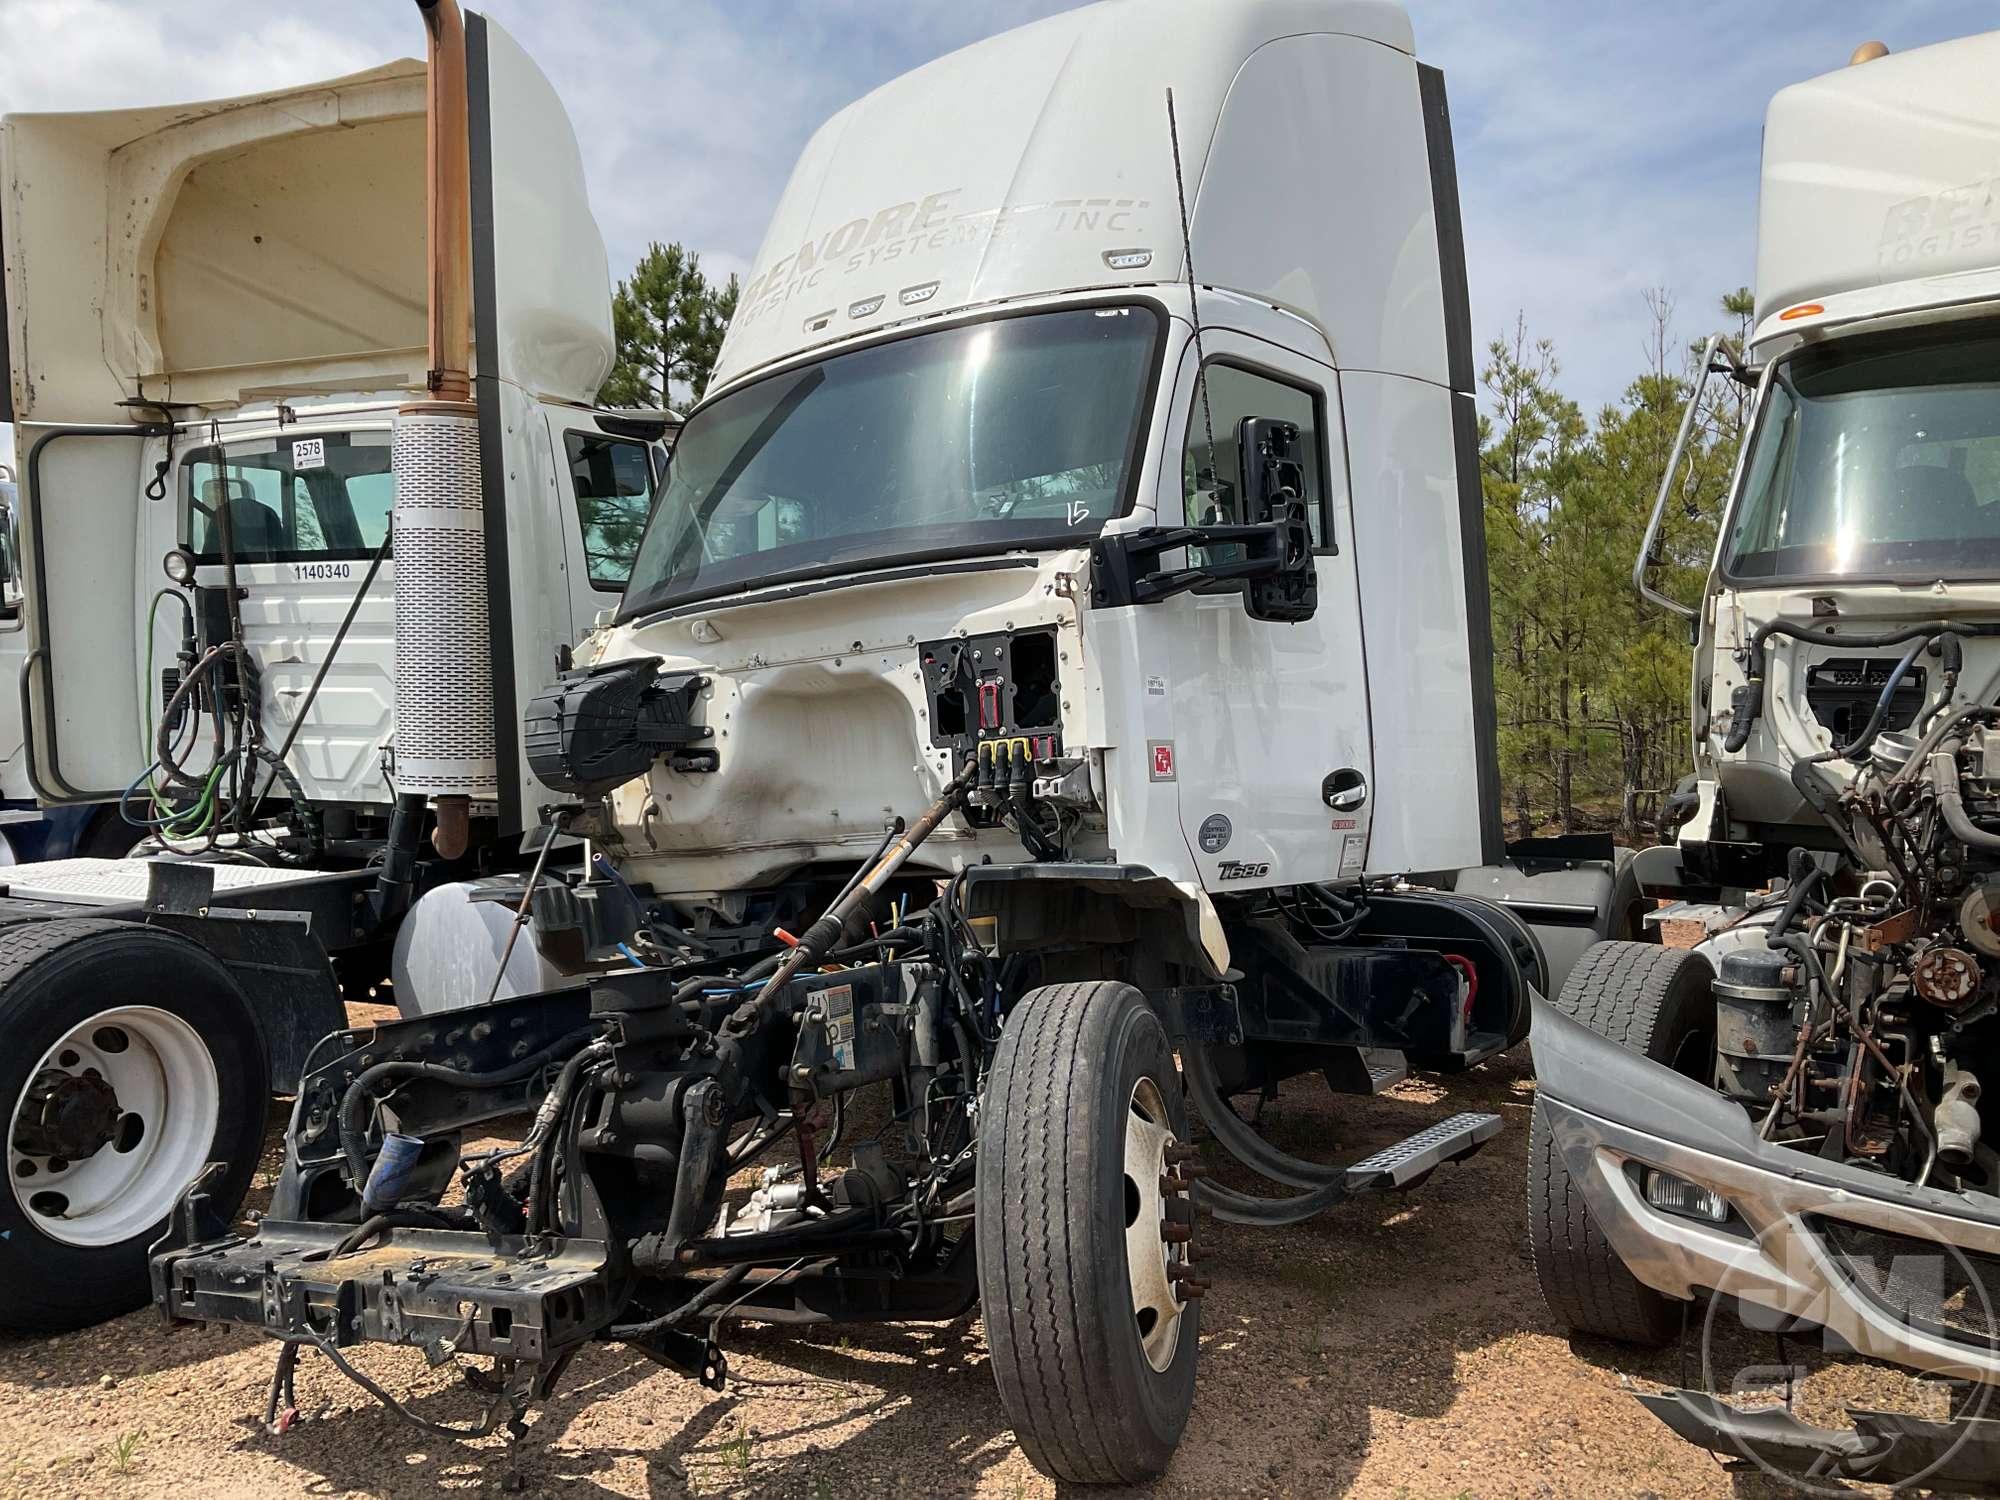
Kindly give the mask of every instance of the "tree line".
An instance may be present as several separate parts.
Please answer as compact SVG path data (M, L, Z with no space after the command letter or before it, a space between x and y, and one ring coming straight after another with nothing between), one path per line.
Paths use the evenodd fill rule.
M1523 319L1489 345L1481 379L1487 412L1481 419L1480 446L1493 616L1499 753L1509 835L1611 829L1632 842L1662 834L1664 800L1690 768L1690 647L1686 620L1642 601L1632 583L1633 566L1698 372L1701 345L1682 347L1672 338L1673 300L1664 289L1645 294L1648 324L1642 367L1620 397L1590 418L1558 388L1561 368L1551 341L1532 337ZM1652 555L1654 587L1683 601L1697 598L1714 547L1717 518L1748 411L1749 392L1726 376L1708 382ZM1752 294L1741 288L1720 298L1720 312L1734 329L1726 343L1739 356L1750 325Z
M1674 341L1674 301L1664 289L1646 293L1647 330L1641 367L1619 399L1590 416L1560 389L1561 366L1551 340L1533 337L1522 317L1486 348L1480 450L1492 602L1499 754L1509 835L1609 829L1634 842L1664 832L1664 800L1689 767L1690 646L1684 620L1642 602L1631 583L1632 566L1698 370L1699 348ZM687 409L705 390L740 293L736 276L713 283L684 245L655 242L613 294L616 363L599 396L605 406ZM1656 586L1678 598L1696 598L1714 545L1716 521L1747 413L1748 393L1726 378L1709 382L1654 552ZM1750 324L1752 296L1740 288L1719 299L1739 355Z

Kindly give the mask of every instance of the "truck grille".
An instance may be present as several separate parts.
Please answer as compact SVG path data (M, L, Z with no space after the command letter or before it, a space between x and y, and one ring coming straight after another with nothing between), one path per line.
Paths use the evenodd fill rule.
M1921 1237L1888 1232L1833 1219L1819 1219L1812 1226L1857 1287L1878 1304L1912 1325L1963 1343L2000 1349L2000 1257L1963 1250Z

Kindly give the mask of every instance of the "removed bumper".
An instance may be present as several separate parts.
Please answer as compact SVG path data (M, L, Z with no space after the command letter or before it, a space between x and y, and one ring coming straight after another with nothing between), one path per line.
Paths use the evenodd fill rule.
M1625 1049L1538 1001L1532 1042L1540 1096L1556 1148L1607 1241L1633 1275L1650 1287L1679 1299L1715 1292L1800 1323L1817 1325L1853 1351L1938 1376L2000 1384L2000 1206L1991 1198L1912 1187L1896 1179L1763 1142L1741 1108L1706 1087ZM1657 1168L1718 1193L1732 1209L1727 1223L1714 1224L1662 1211L1645 1201L1643 1174Z

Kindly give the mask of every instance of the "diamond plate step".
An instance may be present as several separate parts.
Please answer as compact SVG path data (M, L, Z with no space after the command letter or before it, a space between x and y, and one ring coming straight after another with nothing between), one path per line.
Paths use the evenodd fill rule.
M0 890L10 897L99 905L139 903L147 897L149 860L137 859L75 858L28 864L0 871ZM314 879L322 872L227 864L205 866L214 872L214 889L219 893L300 883Z
M1444 1163L1470 1156L1500 1131L1502 1121L1497 1114L1469 1112L1447 1118L1344 1169L1344 1183L1350 1194L1385 1192L1408 1186Z

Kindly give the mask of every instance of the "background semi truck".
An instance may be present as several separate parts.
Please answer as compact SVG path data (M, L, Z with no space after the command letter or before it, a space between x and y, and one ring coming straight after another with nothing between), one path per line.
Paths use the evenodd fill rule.
M1464 1070L1523 1038L1532 1000L1611 919L1613 870L1571 845L1501 864L1470 342L1446 99L1397 6L1353 0L1115 0L1008 33L907 74L842 111L810 141L778 206L704 400L690 415L615 617L517 702L502 701L505 637L398 632L397 721L462 736L425 752L441 825L497 787L584 845L490 877L433 864L406 935L437 913L512 912L524 952L559 982L493 999L500 961L398 971L399 1023L329 1036L307 1059L271 1213L240 1235L225 1163L183 1199L151 1262L155 1298L171 1317L251 1324L282 1341L272 1405L285 1405L297 1359L371 1339L495 1361L476 1433L519 1424L589 1340L625 1342L720 1389L728 1322L948 1318L981 1306L1003 1403L1031 1458L1067 1480L1137 1480L1165 1468L1191 1405L1205 1270L1195 1256L1195 1210L1283 1225L1422 1178L1491 1137L1496 1116L1451 1115L1364 1162L1307 1161L1272 1148L1229 1103L1302 1074L1370 1094L1412 1069ZM489 460L519 407L461 404L448 376L397 423L397 530L476 476L489 515L515 516L518 470ZM449 218L459 59L474 97L496 30L439 0L432 23L432 219ZM1279 1186L1270 1197L1205 1181L1190 1103L1220 1146ZM285 925L281 887L242 923L185 918L193 942ZM493 526L460 529L454 567L476 572ZM430 288L434 328L459 294L444 258ZM512 1116L525 1131L511 1145L461 1150ZM758 1190L724 1202L730 1176L756 1164ZM533 325L502 356L539 358Z
M2000 630L2000 222L1996 217L1998 32L1892 55L1871 44L1849 68L1784 89L1771 101L1764 134L1754 329L1740 366L1710 343L1712 367L1754 392L1751 418L1707 576L1692 606L1661 591L1651 570L1675 551L1660 532L1678 481L1676 454L1638 568L1641 588L1690 618L1696 641L1691 721L1695 776L1678 840L1633 862L1642 888L1709 935L1693 952L1617 942L1590 951L1536 1023L1537 1096L1529 1194L1537 1268L1551 1307L1571 1327L1634 1342L1662 1342L1683 1327L1686 1298L1716 1294L1760 1310L1761 1326L1820 1326L1838 1346L1967 1385L1947 1421L1868 1412L1842 1432L1690 1390L1641 1398L1677 1431L1722 1453L1793 1472L1955 1488L1996 1482L1984 1414L2000 1372L1992 1344L2000 1170L1985 1084L2000 1068Z
M474 398L492 406L493 470L511 472L510 505L467 495L445 522L487 527L484 576L438 570L412 599L408 569L441 556L435 520L391 541L397 408L429 387L425 65L407 60L323 84L201 104L87 114L10 116L0 127L0 244L5 260L4 413L14 424L20 479L0 660L16 668L0 714L25 740L4 769L27 829L67 830L76 855L126 849L149 833L181 853L169 864L64 857L8 871L0 901L0 1106L7 1110L10 1190L0 1196L0 1323L67 1327L143 1300L145 1248L203 1161L226 1159L238 1194L255 1164L270 1089L293 1090L306 1051L399 962L463 962L499 951L506 920L483 908L429 909L421 945L403 919L437 869L471 878L514 864L537 809L518 772L483 789L449 858L420 846L426 799L412 792L396 705L397 635L481 628L501 669L483 683L495 704L519 701L618 596L663 467L668 414L596 411L588 404L612 358L608 276L567 117L541 74L503 31L478 27L478 88L459 113L476 134L477 231L467 241ZM278 926L221 925L222 913L288 908ZM499 990L545 977L528 946Z

